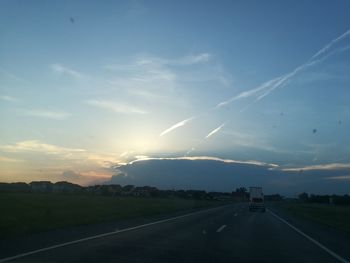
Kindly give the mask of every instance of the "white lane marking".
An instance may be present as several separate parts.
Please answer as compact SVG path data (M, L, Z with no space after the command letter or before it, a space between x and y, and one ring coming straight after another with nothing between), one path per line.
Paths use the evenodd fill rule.
M267 209L268 213L269 212L275 217L281 221L286 224L301 235L308 239L308 240L312 242L338 260L343 263L350 263L350 262L334 252L326 247L322 244L308 235L303 232L285 220L277 215L273 212L271 210Z
M173 221L178 219L187 217L219 209L225 207L230 206L228 205L223 205L225 206L221 206L204 210L198 211L183 215L170 218L157 221L132 227L127 228L106 233L92 236L76 240L63 243L44 248L31 251L12 256L6 258L0 259L0 263L7 262L16 259L35 254L58 248L83 242L103 237L105 237L125 232L150 226L166 222Z
M219 233L227 226L225 225L223 225L219 228L218 228L216 232Z

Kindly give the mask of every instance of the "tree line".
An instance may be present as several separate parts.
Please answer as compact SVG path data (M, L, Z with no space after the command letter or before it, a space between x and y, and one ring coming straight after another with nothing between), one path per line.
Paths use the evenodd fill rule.
M53 183L49 181L34 181L28 184L23 182L11 183L0 183L0 192L11 192L34 193L54 193L77 194L97 195L114 197L121 196L148 197L172 197L207 200L231 200L237 198L245 199L245 193L238 189L236 190L239 192L209 192L202 190L195 190L191 189L187 190L179 189L165 190L161 190L155 187L149 186L120 185L118 184L83 186L64 181Z
M323 203L341 205L350 205L350 196L346 194L344 195L321 195L309 194L305 192L304 192L298 195L298 197L299 201L307 203Z

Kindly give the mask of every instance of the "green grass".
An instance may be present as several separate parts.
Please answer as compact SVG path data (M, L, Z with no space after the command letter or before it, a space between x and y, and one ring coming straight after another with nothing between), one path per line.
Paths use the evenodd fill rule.
M157 198L113 197L78 195L48 194L26 193L0 193L0 238L5 238L64 227L71 226L107 222L112 220L134 218L168 213L181 210L204 207L214 205L219 203L213 201Z
M345 231L350 233L350 206L343 206L324 204L316 204L294 203L281 203L280 206L295 215L303 217L335 228L340 230Z

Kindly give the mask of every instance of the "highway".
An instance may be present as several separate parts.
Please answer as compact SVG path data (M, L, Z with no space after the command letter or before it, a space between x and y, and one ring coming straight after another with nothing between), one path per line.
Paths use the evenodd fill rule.
M74 242L66 243L40 251L35 251L29 255L19 254L13 258L9 257L0 261L1 262L349 262L348 255L339 255L342 244L345 252L350 244L343 244L345 240L340 240L340 246L329 241L317 240L314 236L310 236L307 229L300 229L291 224L289 220L269 208L266 213L258 212L249 212L246 204L236 204L159 220L149 223L118 229L114 232L110 232L103 235L93 236L86 239L79 239Z

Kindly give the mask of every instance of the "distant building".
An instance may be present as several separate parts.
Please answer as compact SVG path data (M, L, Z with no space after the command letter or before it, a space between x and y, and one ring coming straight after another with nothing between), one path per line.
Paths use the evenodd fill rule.
M31 189L29 185L25 183L21 182L17 182L15 183L0 183L0 191L5 192L30 192Z
M94 194L103 195L114 196L118 196L122 194L123 188L123 187L117 184L113 184L109 185L101 185L87 186L89 187L85 188L86 192Z
M64 181L60 181L55 183L52 188L53 188L53 192L58 193L74 193L78 192L82 190L82 187L79 185Z
M53 184L49 181L34 181L30 183L31 190L34 192L52 192L53 186Z
M123 187L122 191L122 195L132 195L132 193L135 188L135 186L133 185L127 185Z
M144 186L142 187L137 187L133 189L132 194L135 196L140 196L147 197L155 195L159 190L155 187L148 186Z
M109 193L114 196L118 196L121 195L122 191L122 189L123 189L121 185L117 184L111 184L113 185L108 185L108 193Z

